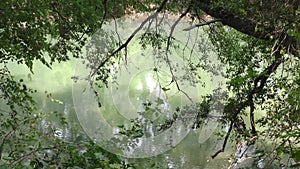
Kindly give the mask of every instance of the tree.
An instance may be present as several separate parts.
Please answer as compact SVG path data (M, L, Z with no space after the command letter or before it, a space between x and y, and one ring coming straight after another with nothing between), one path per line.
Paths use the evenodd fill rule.
M300 83L299 60L300 32L299 1L295 0L277 1L268 0L264 1L253 0L227 1L194 0L180 1L130 1L106 1L40 1L4 1L0 7L0 33L1 40L0 61L3 66L0 70L1 74L1 98L7 104L8 111L0 110L6 120L1 123L1 133L0 160L2 153L9 151L7 159L1 161L1 166L14 165L27 159L32 166L42 165L40 153L47 156L46 149L60 150L62 146L71 148L63 152L73 151L73 155L79 151L79 146L56 140L47 139L39 142L44 144L37 145L32 142L43 137L40 133L33 132L24 139L23 135L35 130L34 125L37 117L33 117L34 109L34 101L30 95L34 91L30 89L21 81L17 82L11 75L6 65L9 61L15 61L21 64L26 64L31 71L34 60L38 60L50 68L52 63L65 61L69 59L70 54L74 57L79 57L80 51L85 44L88 38L107 22L128 14L132 12L153 12L140 26L156 18L159 13L170 13L179 14L177 23L184 17L188 17L193 21L191 26L186 31L200 27L205 27L213 44L217 49L220 59L226 67L227 88L230 93L227 98L222 116L225 125L229 125L229 129L224 138L223 147L211 156L214 158L225 149L230 136L236 139L244 139L248 146L265 140L272 142L277 153L265 152L261 155L268 158L271 153L275 157L270 160L283 158L283 154L287 155L298 163L292 164L295 166L299 165L299 127L300 122L299 109ZM126 59L126 48L136 33L142 29L138 29L124 42L118 42L119 46L108 53L104 59L98 61L90 75L102 83L106 83L109 76L109 66L118 58ZM172 33L177 24L173 24L169 37L151 36L145 33L142 38L149 38L155 48L158 42L167 52L172 44ZM255 112L259 109L266 111L266 117L255 121ZM247 108L250 108L249 118L251 125L246 127L244 115ZM265 126L265 130L257 131L257 125ZM174 75L172 83L178 83ZM108 155L111 160L118 157ZM171 58L166 57L167 64ZM33 144L32 147L25 146L28 144ZM84 146L91 146L89 142ZM22 146L21 152L18 146ZM118 159L115 163L121 163ZM73 164L79 161L69 162ZM49 147L45 146L50 142ZM45 57L46 53L50 57ZM179 91L183 92L178 86Z
M222 25L227 25L244 34L233 37L228 34L226 30L221 32L226 32L221 39L219 35L214 35L216 42L219 47L221 55L225 56L224 60L233 66L226 72L230 79L229 86L231 90L235 93L233 97L229 99L225 109L225 113L229 117L230 127L224 141L224 146L233 127L239 133L243 133L244 137L248 138L248 144L253 144L258 136L263 135L271 139L277 138L273 142L278 142L274 148L278 154L285 153L290 154L293 158L298 159L299 144L297 140L298 135L292 132L298 130L299 120L299 111L296 105L299 89L298 81L299 77L299 19L299 1L293 1L278 2L268 1L243 1L240 3L232 3L201 1L196 6L201 8L205 12L217 18L221 18ZM247 130L245 124L238 119L243 111L246 107L250 107L250 114L251 128ZM260 106L267 111L266 117L256 122L254 120L255 110ZM268 126L266 131L257 132L255 126L258 125ZM246 40L247 46L240 45L234 46L229 44L237 44L241 40ZM214 157L224 150L225 146L212 157ZM281 71L277 70L281 65ZM287 62L292 64L287 66ZM260 67L261 63L265 64ZM229 38L233 39L230 42Z
M64 139L56 137L55 131L58 126L52 123L48 124L45 130L39 128L43 118L54 113L60 123L60 127L67 127L67 120L58 112L48 112L37 110L36 105L36 101L32 96L36 91L28 88L22 79L15 79L6 65L13 60L19 64L26 64L31 71L35 60L39 61L50 68L53 62L61 62L69 59L69 53L77 58L79 52L85 41L85 35L90 35L106 20L104 11L109 12L113 10L122 11L123 6L114 5L115 2L107 2L63 1L31 1L3 1L0 6L1 22L0 30L1 34L0 71L1 87L0 91L1 105L0 114L1 118L0 127L0 168L51 168L55 167L62 168L72 167L95 168L99 167L104 168L122 167L127 168L131 166L124 163L119 156L111 154L95 144L81 132L79 126L73 126L77 138L76 141L70 142ZM101 158L94 155L99 153L103 155ZM79 13L72 13L74 9ZM47 94L51 98L52 94Z

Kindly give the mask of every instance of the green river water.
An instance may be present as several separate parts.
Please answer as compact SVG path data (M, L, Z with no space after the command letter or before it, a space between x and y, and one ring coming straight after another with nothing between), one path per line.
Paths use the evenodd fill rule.
M172 79L167 66L154 59L152 51L142 50L136 40L128 50L128 65L123 62L115 66L114 74L117 80L117 84L111 79L108 88L99 89L102 96L100 98L102 107L95 107L94 102L91 98L81 93L86 81L75 83L70 77L77 76L84 77L89 71L84 68L79 59L72 59L67 62L53 64L52 69L50 69L38 62L35 62L33 68L34 75L24 66L11 63L9 67L13 75L18 79L23 79L28 86L38 91L34 97L38 104L38 111L52 112L55 111L64 115L70 123L81 125L90 137L99 137L93 134L94 130L88 130L98 125L98 121L105 119L108 124L112 126L116 126L140 116L137 112L141 112L146 111L141 106L145 101L154 102L157 100L163 102L158 105L162 113L172 113L179 106L187 105L189 101L182 93L178 91L175 84L168 86ZM205 169L227 168L229 164L230 153L234 151L234 146L229 144L225 152L220 154L216 159L211 160L211 155L222 147L223 142L222 138L217 138L212 132L217 132L222 130L217 122L207 122L208 125L198 129L191 130L176 142L176 145L150 157L146 157L148 153L139 153L145 158L131 158L135 156L124 153L124 158L129 162L133 162L138 164L140 168L148 168L154 161L162 167L175 168ZM183 82L183 89L193 98L201 102L201 96L211 93L213 88L216 87L216 81L212 80L209 74L203 70L199 70L197 74L201 76L201 82L195 86ZM72 128L60 128L57 137L61 137L70 140L74 139ZM181 37L177 39L182 48L187 42L183 40L189 36L187 33L183 34L180 31L189 24L185 22L185 25L179 25L178 32L173 33ZM130 26L120 29L121 39L125 39L128 35L138 24L138 22L130 22ZM174 65L185 64L180 54L172 55ZM150 114L143 114L143 117L154 121L159 119L160 115L154 113ZM41 123L41 127L49 122L55 123L52 118L47 118ZM164 137L160 140L161 144L156 147L164 147L165 143ZM202 55L214 57L215 53L209 52ZM178 67L178 76L182 75L183 69ZM160 86L166 86L169 88L165 92ZM98 130L106 130L106 127L100 126ZM148 137L154 134L149 129ZM184 52L191 53L191 47ZM47 93L51 93L52 97L46 97ZM153 71L155 67L159 68L157 72ZM100 37L100 41L98 45L103 45ZM108 26L107 30L114 29ZM84 113L83 110L92 110ZM173 114L164 114L166 117ZM118 151L117 147L112 151Z

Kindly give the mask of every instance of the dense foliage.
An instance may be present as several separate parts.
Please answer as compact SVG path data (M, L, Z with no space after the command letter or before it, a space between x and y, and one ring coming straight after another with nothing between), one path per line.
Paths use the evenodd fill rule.
M138 1L130 0L99 1L95 0L86 1L82 0L47 1L43 0L29 1L25 0L17 1L4 0L0 5L0 99L1 103L0 112L0 168L20 168L24 167L35 168L68 167L97 168L130 168L119 156L108 153L85 136L80 127L72 126L76 130L74 140L63 139L55 136L55 125L48 124L47 132L39 127L43 119L49 112L37 110L35 101L32 97L35 93L34 89L29 89L23 81L14 78L7 67L8 63L12 61L27 65L28 69L32 70L34 61L38 60L50 69L54 62L66 61L71 57L79 57L81 49L85 44L87 39L107 22L131 13L142 12L173 13L190 18L195 28L203 26L217 50L220 58L226 69L226 73L228 94L222 118L223 126L229 126L229 130L225 135L223 148L211 156L215 157L225 149L227 140L244 140L249 146L257 143L260 156L257 161L263 158L269 160L266 164L277 163L296 167L300 165L300 64L299 58L300 48L300 9L298 0L241 0L237 1L231 0L191 0L171 1L145 0ZM108 53L106 59L98 65L95 76L100 80L106 80L110 72L105 67L112 63L114 57L127 57L119 54L129 43L124 43L122 47L112 50L116 52ZM141 40L151 41L154 48L156 44L168 46L173 38L163 37L145 33ZM56 114L62 125L68 126L68 122L57 112L51 112ZM264 111L267 115L257 120L254 115L258 111ZM204 14L211 15L211 20L205 20ZM263 143L269 142L270 147L262 147ZM247 119L251 123L246 125Z

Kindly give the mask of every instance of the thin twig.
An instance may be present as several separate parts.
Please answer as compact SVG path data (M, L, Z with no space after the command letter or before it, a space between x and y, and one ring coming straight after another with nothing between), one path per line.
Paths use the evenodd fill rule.
M225 148L227 144L227 142L233 128L234 121L233 123L233 120L230 124L229 130L227 132L226 136L225 136L223 144L221 149L219 150L211 156L213 160L219 153L224 152Z
M208 25L213 23L223 21L220 19L216 19L209 21L205 21L201 23L193 25L187 28L183 29L183 31L189 31L195 28L202 26Z
M250 104L249 102L250 106L250 118L249 116L250 120L251 128L251 132L254 136L255 135L257 134L255 126L254 115L254 110L255 108L253 100L253 95L248 96L250 97L249 100Z
M177 81L173 71L173 68L170 61L168 53L170 48L171 40L173 33L175 29L175 28L180 21L190 10L191 6L189 6L184 13L183 12L180 16L171 27L171 29L170 33L168 37L167 44L166 52L165 53L166 57L166 61L168 65L172 78L172 81L169 83L175 82L177 89L181 92L192 102L193 102L193 101L189 95L184 91L180 88L178 81Z
M101 24L100 22L101 28L103 24L107 15L107 0L102 0L102 3L104 7L103 16L101 20Z
M195 41L190 52L190 59L189 57L191 63L192 54L193 56L194 50L195 48L197 43L196 42L198 41L199 29L197 29L196 34L195 38L196 36Z
M120 35L118 31L118 26L116 18L115 19L114 15L112 15L113 21L114 19L114 24L115 32L117 36L119 42L117 43L119 44L123 43L122 42ZM124 61L125 59L125 65L127 65L127 47L125 47L125 56ZM120 58L119 61L120 63Z
M10 165L11 167L15 165L19 162L25 160L23 159L29 158L29 156L40 151L50 150L59 149L60 147L56 145L56 146L49 147L39 148L31 151L26 154L23 155L13 161Z
M255 94L259 94L262 90L263 92L263 88L266 84L267 79L269 78L272 73L276 71L278 67L283 61L282 56L280 53L280 47L279 50L278 50L274 53L275 59L272 64L265 69L261 74L261 75L257 77L254 81L254 86L252 90L250 90L249 94L246 100L240 104L236 111L234 113L232 117L234 117L235 118L230 120L231 122L230 127L226 135L222 148L215 153L210 157L215 158L219 153L224 152L228 139L229 136L232 130L232 126L235 122L236 119L235 119L238 115L245 107L250 106L251 109L251 105L253 102L253 95ZM255 131L253 134L256 134L255 128L254 129L253 131ZM258 85L258 82L260 82L260 85ZM250 118L254 118L254 116Z
M121 51L124 47L125 49L129 43L135 36L144 26L147 22L157 17L159 13L160 12L162 11L168 0L164 0L160 6L156 11L156 12L145 19L140 25L129 37L125 42L110 54L103 60L99 66L98 66L92 71L91 72L89 76L91 78L96 74L97 70L101 68L101 67L105 65L105 63L109 61L109 59L117 53Z

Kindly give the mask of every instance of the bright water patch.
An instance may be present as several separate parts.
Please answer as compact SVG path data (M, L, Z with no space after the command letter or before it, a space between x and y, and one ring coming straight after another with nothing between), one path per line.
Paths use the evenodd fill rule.
M222 68L203 30L187 32L182 31L183 27L188 27L189 23L184 21L178 25L174 31L172 43L167 56L165 52L165 42L162 46L158 45L169 33L174 20L160 22L159 33L163 36L160 42L155 41L149 44L158 46L143 48L145 41L139 41L139 37L143 37L142 32L153 30L153 24L141 30L127 47L125 56L113 58L109 66L110 77L108 81L107 87L98 88L94 84L94 75L99 64L106 60L109 55L114 49L114 44L120 40L124 40L140 25L138 21L119 20L116 27L108 25L94 34L86 48L83 62L78 62L75 75L77 80L73 85L73 96L75 108L79 121L88 135L104 148L111 152L132 158L142 158L156 156L172 149L186 137L196 123L198 111L197 104L202 102L202 96L212 94L212 101L210 117L217 116L222 112L222 83L224 79L221 74ZM212 118L206 120L199 133L199 143L204 143L211 135L218 125L218 121ZM147 37L150 42L152 34L148 33ZM192 46L194 42L202 45Z

